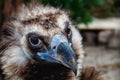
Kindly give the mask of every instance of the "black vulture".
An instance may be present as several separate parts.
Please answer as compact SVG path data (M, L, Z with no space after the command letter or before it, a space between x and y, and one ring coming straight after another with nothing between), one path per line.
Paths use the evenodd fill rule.
M1 70L3 76L4 74L4 79L2 80L85 80L92 80L92 78L90 79L90 75L88 75L88 79L86 78L82 63L83 57L83 51L84 53L82 46L82 38L79 33L72 24L68 16L68 13L64 10L60 10L62 9L52 7L47 5L47 6L41 4L39 3L33 2L29 4L26 4L28 5L23 4L19 6L17 11L12 13L3 23L3 24L0 30L0 56ZM87 74L88 74L90 70L93 77L93 73L89 68Z

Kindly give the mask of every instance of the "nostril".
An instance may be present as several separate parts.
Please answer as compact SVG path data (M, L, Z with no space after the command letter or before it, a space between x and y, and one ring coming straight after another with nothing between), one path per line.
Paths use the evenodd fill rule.
M56 46L53 46L53 49L56 49Z

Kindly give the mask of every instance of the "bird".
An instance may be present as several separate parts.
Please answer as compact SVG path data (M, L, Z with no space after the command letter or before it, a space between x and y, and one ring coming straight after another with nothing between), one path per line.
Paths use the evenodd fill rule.
M85 75L85 72L83 68L83 64L84 52L82 42L82 38L79 32L74 26L71 21L68 15L67 11L52 7L48 5L44 5L40 3L34 1L28 4L22 4L19 6L17 11L13 12L12 13L3 23L0 29L0 71L4 77L5 78L1 80L86 80L90 80L90 78L86 79L87 78L84 79ZM92 75L92 70L91 73Z

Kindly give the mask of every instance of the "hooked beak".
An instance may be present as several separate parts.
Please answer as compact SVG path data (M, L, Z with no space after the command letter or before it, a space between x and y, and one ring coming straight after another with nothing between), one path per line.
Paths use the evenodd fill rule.
M62 65L72 70L75 74L76 76L77 72L77 64L76 60L77 62L75 54L71 47L70 43L68 43L67 39L62 35L56 35L52 38L51 45L51 49L49 51L45 52L38 52L37 54L40 58L41 59L48 62L53 63L61 64Z

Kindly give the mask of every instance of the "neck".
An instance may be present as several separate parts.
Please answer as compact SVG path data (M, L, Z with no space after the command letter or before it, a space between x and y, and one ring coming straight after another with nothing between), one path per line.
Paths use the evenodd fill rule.
M21 75L22 78L23 76L25 80L73 80L74 74L70 75L71 72L72 71L67 68L59 64L47 64L33 63L35 64L30 64L28 69Z

